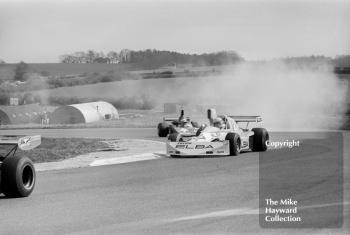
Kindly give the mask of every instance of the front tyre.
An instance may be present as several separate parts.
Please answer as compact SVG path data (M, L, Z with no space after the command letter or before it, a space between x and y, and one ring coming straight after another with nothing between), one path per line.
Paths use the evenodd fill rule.
M267 149L267 142L269 139L269 135L266 129L262 128L253 128L252 131L254 132L253 139L253 145L252 150L255 151L266 151Z
M224 139L229 141L229 155L231 156L235 156L239 155L240 151L240 147L241 142L238 134L234 133L228 133Z
M8 197L26 197L30 195L34 189L36 180L36 175L34 166L32 162L29 158L25 157L16 156L12 156L5 159L1 167L1 188L3 193Z
M158 130L158 136L161 137L166 137L169 133L169 124L164 122L160 123L159 123L157 128Z

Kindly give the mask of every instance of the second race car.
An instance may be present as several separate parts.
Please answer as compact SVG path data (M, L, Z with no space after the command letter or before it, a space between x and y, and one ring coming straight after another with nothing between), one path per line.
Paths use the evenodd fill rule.
M160 137L167 137L169 133L170 134L177 133L186 133L191 134L196 133L199 128L199 124L197 122L191 121L190 117L185 117L184 114L184 110L181 110L181 112L179 118L165 117L163 118L163 122L159 123L157 127L158 135Z
M253 122L256 123L263 121L260 116L241 116L221 115L217 115L215 109L208 109L209 126L201 126L196 133L173 133L169 135L169 140L166 146L167 154L171 156L192 156L215 155L237 155L242 151L250 150L255 151L267 151L267 142L269 139L269 135L266 129L258 127L250 129L248 129L248 124ZM236 124L241 122L246 123L245 129Z

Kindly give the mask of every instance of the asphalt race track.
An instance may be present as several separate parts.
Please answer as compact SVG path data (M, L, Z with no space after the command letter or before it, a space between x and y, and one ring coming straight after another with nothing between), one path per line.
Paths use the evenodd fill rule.
M30 197L21 199L8 199L0 196L0 209L1 215L0 234L60 234L64 233L85 234L166 234L170 233L223 234L241 233L284 234L336 233L347 234L350 230L349 219L349 191L350 183L349 172L350 134L344 132L344 223L342 227L322 230L316 228L306 229L268 229L259 227L259 154L248 152L235 157L179 158L171 158L165 157L161 159L116 165L55 171L40 172L35 190ZM69 137L136 138L157 139L154 129L107 129L47 130L2 131L2 134L39 134L52 137ZM329 195L331 193L332 175L318 180L318 184L310 194L310 198ZM304 154L317 161L328 148L315 144L306 147ZM267 163L276 169L287 161L292 164L301 159L294 159L285 152L284 157ZM327 221L329 226L336 222L326 216L318 218Z

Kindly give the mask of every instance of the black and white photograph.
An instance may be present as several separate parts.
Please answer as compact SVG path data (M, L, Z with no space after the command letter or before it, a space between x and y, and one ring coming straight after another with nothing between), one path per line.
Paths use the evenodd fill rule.
M54 0L0 0L0 234L153 234L209 234L350 234L350 0Z

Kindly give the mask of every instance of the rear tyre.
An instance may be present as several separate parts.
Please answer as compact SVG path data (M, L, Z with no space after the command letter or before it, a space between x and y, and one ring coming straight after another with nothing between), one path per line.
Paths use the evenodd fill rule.
M178 133L171 133L168 138L170 142L171 141L172 142L176 142L177 141Z
M266 143L269 139L269 135L266 129L262 128L253 128L252 131L254 132L253 139L253 145L252 150L255 151L266 151L267 149L267 145Z
M29 158L25 157L16 156L12 156L5 159L1 167L1 189L5 196L10 197L26 197L30 195L34 189L36 180L36 175L34 166L32 162Z
M166 137L169 133L169 124L164 122L160 123L159 123L157 128L158 130L158 136L161 137Z
M229 148L230 156L235 156L239 155L240 151L240 147L241 142L239 137L238 134L234 133L228 133L224 139L229 141Z

